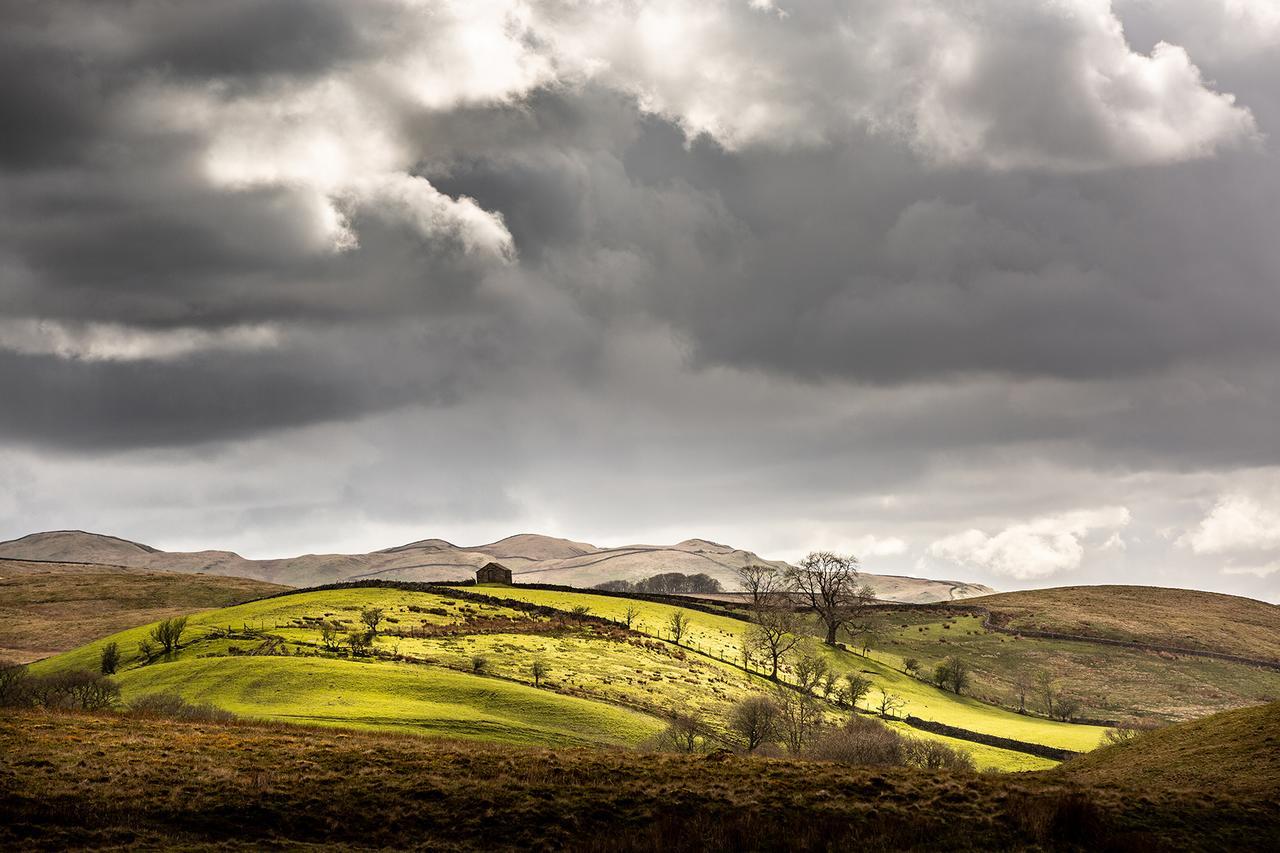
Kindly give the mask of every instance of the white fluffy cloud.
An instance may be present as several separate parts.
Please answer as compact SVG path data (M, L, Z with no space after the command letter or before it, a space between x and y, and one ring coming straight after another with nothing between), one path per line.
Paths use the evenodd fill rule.
M1198 526L1185 535L1180 542L1197 554L1213 555L1274 550L1280 550L1280 504L1270 503L1245 493L1233 493L1222 496Z
M675 119L690 133L707 133L727 146L812 144L837 136L854 123L901 136L926 159L941 163L1007 168L1078 170L1174 162L1208 156L1220 147L1256 136L1253 116L1229 95L1212 90L1183 48L1162 42L1147 56L1131 49L1108 0L991 0L962 4L933 0L889 4L865 0L833 8L821 3L790 3L781 15L739 0L655 0L639 3L598 3L543 2L523 21L554 50L554 66L634 92L646 107Z
M1085 555L1085 541L1091 534L1117 531L1131 523L1128 508L1113 506L1042 517L1008 527L993 535L974 528L937 540L928 549L929 556L964 566L1018 579L1039 578L1078 568Z

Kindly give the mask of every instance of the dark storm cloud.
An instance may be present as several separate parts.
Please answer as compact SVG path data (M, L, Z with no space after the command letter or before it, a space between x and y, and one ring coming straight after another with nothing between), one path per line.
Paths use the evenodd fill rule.
M307 509L262 487L263 522L313 531L356 502L383 520L422 514L517 517L532 499L593 519L641 511L665 525L708 505L734 519L802 506L815 537L855 515L908 529L922 514L995 533L1022 512L1046 516L1034 530L1096 530L1058 511L1100 506L1110 476L1209 477L1160 518L1192 519L1241 470L1278 464L1270 427L1280 415L1280 248L1272 221L1279 192L1276 20L1264 5L1118 2L1025 3L1012 15L1004 3L779 3L788 16L745 4L446 4L442 3L158 2L14 2L0 15L0 431L15 457L38 447L30 479L75 459L207 445L261 459L288 436L341 424L326 440L352 482L334 482L329 505ZM460 484L410 501L391 487L401 470ZM319 462L287 455L280 476L324 480ZM249 510L234 510L224 524L243 528ZM687 498L672 498L670 483L689 480ZM1117 493L1148 501L1152 492L1124 486Z

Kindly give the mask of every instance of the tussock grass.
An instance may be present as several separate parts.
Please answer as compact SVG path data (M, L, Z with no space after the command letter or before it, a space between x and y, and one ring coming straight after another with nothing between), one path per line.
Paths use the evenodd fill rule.
M414 738L392 734L263 725L175 722L27 712L0 716L0 845L9 849L90 847L261 849L265 848L489 850L542 849L643 851L1001 849L1121 850L1271 848L1280 840L1280 820L1273 801L1242 793L1232 796L1131 784L1095 786L1065 773L999 775L853 767L752 758L668 756L609 750L538 749Z

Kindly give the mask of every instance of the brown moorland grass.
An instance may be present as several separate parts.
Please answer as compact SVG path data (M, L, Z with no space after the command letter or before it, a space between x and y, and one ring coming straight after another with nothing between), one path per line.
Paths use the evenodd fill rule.
M1280 702L1235 710L1149 732L1134 739L1080 756L1058 770L1065 777L1090 785L1125 786L1167 790L1211 790L1224 796L1270 801L1280 813Z
M1006 628L1036 630L1209 651L1270 660L1280 660L1280 606L1237 596L1189 590L1138 586L1104 585L1063 587L1003 593L970 599L963 603L989 607Z
M145 571L136 569L0 559L0 658L25 663L78 647L91 641L131 627L175 616L232 605L290 589L279 585L246 578Z
M142 720L125 717L20 712L0 715L0 845L9 849L94 847L260 849L265 848L507 850L521 849L628 850L1033 849L1188 850L1271 845L1280 841L1280 819L1271 800L1259 802L1256 791L1227 796L1215 791L1110 784L1093 788L1066 772L997 775L843 766L728 756L676 756L619 751L520 749L379 734L242 723L225 724Z

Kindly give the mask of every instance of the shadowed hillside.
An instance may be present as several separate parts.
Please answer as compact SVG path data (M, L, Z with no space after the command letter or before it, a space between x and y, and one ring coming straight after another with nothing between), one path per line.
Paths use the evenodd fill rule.
M1249 775L1239 759L1271 747L1257 721L1224 738L1218 720L1167 730L1163 744L1138 764L1126 760L1143 749L1139 739L1126 754L1108 750L1063 772L997 775L799 762L728 756L715 758L590 750L550 750L424 740L405 736L238 723L202 723L25 712L0 715L0 808L10 819L0 823L0 843L13 849L124 846L135 849L302 846L312 849L394 849L644 851L1002 849L1093 850L1179 850L1274 849L1280 838L1274 783L1265 779L1247 788L1219 789L1220 775L1203 761L1184 768L1186 753L1164 747L1166 741L1200 739L1209 754L1221 753L1232 772Z
M246 578L147 571L135 568L51 562L35 562L0 559L0 658L21 662L47 657L132 626L179 615L228 606L286 590L284 586Z

